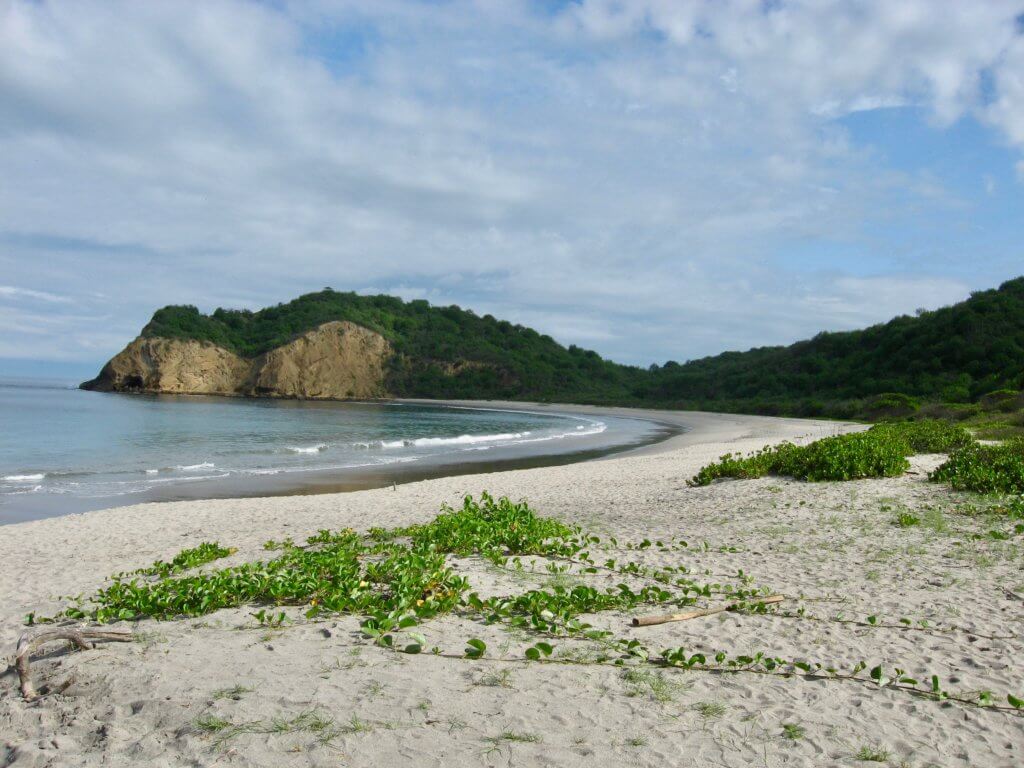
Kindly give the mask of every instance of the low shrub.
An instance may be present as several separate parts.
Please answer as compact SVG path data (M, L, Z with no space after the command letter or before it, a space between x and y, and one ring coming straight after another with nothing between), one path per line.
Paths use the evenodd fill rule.
M706 485L719 478L754 478L770 474L787 476L810 481L847 480L871 477L895 477L910 467L905 456L910 452L909 444L894 431L870 431L846 434L822 439L805 446L796 446L790 443L765 448L747 457L730 454L724 456L715 464L705 466L688 484L695 486Z
M510 555L529 554L570 555L580 531L557 520L537 516L526 502L513 502L504 497L496 500L485 491L478 502L468 495L464 500L463 506L457 510L445 505L441 513L431 523L390 530L374 529L370 534L379 540L409 537L412 547L465 556L476 554L495 560Z
M980 413L980 407L974 404L968 405L964 404L942 403L931 403L923 406L917 415L931 419L954 421L964 421L972 418Z
M868 400L863 406L865 415L871 420L876 420L886 418L903 418L915 413L920 409L920 402L916 398L900 393L882 393Z
M963 427L940 420L922 420L918 421L880 424L872 427L871 432L887 432L907 442L912 453L947 453L972 444L974 439L970 432Z
M781 456L775 473L811 481L836 481L875 477L887 477L898 476L909 468L906 456L909 452L908 444L895 432L870 430L866 432L847 434L818 440L797 451L790 451Z
M955 489L987 493L1024 494L1024 439L1017 438L998 445L989 446L975 443L955 451L947 461L930 474L929 479L938 482L949 482Z
M1022 393L1011 389L1000 389L986 394L981 397L978 402L981 407L986 410L997 410L1007 412L1012 412L1020 407Z
M941 421L924 420L879 424L864 432L852 433L821 439L805 446L797 446L787 442L773 447L768 447L748 456L725 454L718 462L704 467L688 483L693 486L703 486L722 478L745 479L760 477L770 474L811 481L837 481L876 477L891 477L900 475L910 467L906 457L918 453L945 453L973 444L974 440L970 433L962 427Z
M768 474L777 474L784 453L803 450L791 443L785 442L775 446L768 446L750 455L728 454L721 456L718 462L704 466L687 484L694 486L705 486L719 479L750 479L762 477Z

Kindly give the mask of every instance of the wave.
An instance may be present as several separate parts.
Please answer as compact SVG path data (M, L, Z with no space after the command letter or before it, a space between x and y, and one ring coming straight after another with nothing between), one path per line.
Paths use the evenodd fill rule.
M321 443L313 446L303 447L290 446L286 448L290 452L300 454L316 454L327 450L329 446L325 443Z
M460 445L518 440L531 434L530 431L524 432L475 435L465 434L454 437L427 437L389 441L380 441L379 446L386 449L406 447L429 447L451 445Z
M215 467L215 464L211 462L204 462L199 464L189 465L177 465L174 469L181 471L195 471L203 469L211 469Z
M34 473L32 474L8 475L1 478L6 482L33 482L42 480L46 477L46 473Z
M377 449L393 450L404 448L422 448L504 443L510 445L571 438L599 434L605 431L607 427L603 422L588 419L586 425L578 425L571 431L537 435L531 431L472 435L466 434L450 437L428 437L356 442L349 447L362 450Z

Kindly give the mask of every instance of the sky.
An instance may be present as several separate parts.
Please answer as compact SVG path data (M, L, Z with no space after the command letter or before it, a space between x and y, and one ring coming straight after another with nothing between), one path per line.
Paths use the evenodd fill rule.
M326 287L458 305L523 324L621 362L645 365L798 340L824 330L847 330L955 302L1024 272L1024 0L576 0L364 0L250 1L0 0L0 374L91 373L135 336L157 307L172 303L257 309Z

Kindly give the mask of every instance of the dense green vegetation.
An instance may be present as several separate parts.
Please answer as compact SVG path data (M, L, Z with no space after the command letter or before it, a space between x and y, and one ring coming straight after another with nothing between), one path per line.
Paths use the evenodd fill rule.
M1024 494L1024 439L1016 438L999 445L983 445L975 443L954 452L947 461L929 476L934 481L948 482L956 489L987 493Z
M955 489L991 494L1024 495L1024 438L1014 438L997 445L981 445L964 427L944 421L925 420L913 422L889 422L875 425L866 431L829 437L801 446L786 442L764 448L749 455L727 454L714 463L705 466L687 483L692 486L706 486L719 479L748 479L774 475L810 481L840 481L865 478L898 476L909 468L907 456L924 453L949 453L948 459L928 476L932 482L948 482ZM899 520L900 525L910 524Z
M910 317L903 316L865 330L822 334L792 345L726 353L680 365L669 363L653 372L641 396L646 399L712 406L727 404L751 410L824 413L842 409L870 409L878 396L894 393L953 403L968 403L1000 388L1020 389L1024 382L1024 278L1016 278L993 290L978 292L962 303Z
M255 312L219 309L207 316L190 306L170 306L157 311L142 335L208 340L247 356L258 355L323 322L346 319L382 333L397 350L389 382L392 393L407 396L561 400L804 415L825 415L874 419L926 415L970 419L982 411L1001 411L1000 424L1023 416L1024 403L1016 392L1024 385L1024 278L1018 278L953 306L904 317L860 331L821 334L793 345L727 353L682 364L671 362L646 369L615 364L588 350L564 346L531 329L455 307L434 307L425 302L326 290ZM946 413L928 412L939 401Z
M786 476L809 481L840 481L873 477L892 477L900 475L910 467L906 457L918 453L939 453L974 446L974 439L962 427L939 421L924 421L879 424L864 432L850 433L825 438L803 446L797 446L787 442L763 449L748 456L726 454L716 463L704 467L688 483L695 486L707 485L719 478L747 479L771 475Z
M974 438L969 431L961 426L940 420L922 420L909 422L885 423L874 426L868 432L881 436L889 436L894 440L904 441L908 448L908 455L928 453L947 453L974 444Z

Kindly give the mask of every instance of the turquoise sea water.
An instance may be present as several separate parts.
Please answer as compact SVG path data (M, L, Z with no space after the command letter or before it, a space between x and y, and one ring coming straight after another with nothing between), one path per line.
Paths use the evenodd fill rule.
M370 403L343 403L176 396L130 396L79 391L72 382L0 379L0 524L145 501L338 489L361 479L373 478L376 485L408 478L411 473L444 474L443 467L599 451L650 441L659 434L659 426L640 420L489 409Z

